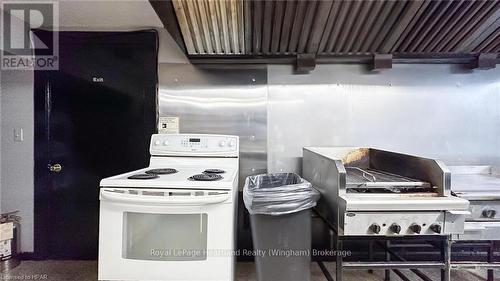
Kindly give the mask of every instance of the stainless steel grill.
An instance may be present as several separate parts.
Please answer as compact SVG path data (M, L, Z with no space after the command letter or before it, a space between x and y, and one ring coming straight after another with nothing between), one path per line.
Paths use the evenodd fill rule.
M355 236L378 235L382 236L421 235L446 235L463 233L465 217L469 205L467 200L452 196L450 188L450 173L444 164L437 160L369 148L343 147L312 147L303 149L303 177L321 191L322 199L318 205L318 210L335 228L339 236Z

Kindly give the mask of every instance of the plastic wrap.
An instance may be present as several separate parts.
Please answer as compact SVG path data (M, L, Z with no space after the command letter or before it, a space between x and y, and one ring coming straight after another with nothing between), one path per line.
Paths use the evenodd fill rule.
M246 178L243 194L244 203L250 214L281 215L297 212L314 207L320 196L319 192L313 188L310 183L294 173L276 173L274 174L266 174L251 176Z

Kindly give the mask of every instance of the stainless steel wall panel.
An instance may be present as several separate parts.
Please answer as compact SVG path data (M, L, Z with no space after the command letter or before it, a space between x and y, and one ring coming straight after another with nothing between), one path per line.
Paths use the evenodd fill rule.
M368 146L439 159L454 165L466 165L483 164L500 165L500 69L484 71L469 71L458 65L394 65L394 69L376 73L361 65L318 65L314 71L307 75L294 75L292 66L270 65L268 69L260 67L246 67L226 68L206 66L201 68L190 65L162 64L160 69L159 111L161 116L180 116L180 132L191 132L234 134L241 136L241 186L246 175L265 172L289 171L301 172L302 146Z
M184 64L159 64L159 116L170 116L179 117L180 133L201 133L238 135L240 139L240 186L244 185L244 180L249 174L265 173L267 168L267 151L266 147L267 133L267 73L266 68L261 66L241 68L235 67L219 68L213 68L209 66L200 67Z
M500 69L485 71L467 71L456 65L395 65L392 70L375 73L360 65L318 65L314 71L307 75L293 75L293 66L269 65L268 70L268 166L269 172L284 171L301 172L302 146L369 146L444 160L449 165L500 164Z

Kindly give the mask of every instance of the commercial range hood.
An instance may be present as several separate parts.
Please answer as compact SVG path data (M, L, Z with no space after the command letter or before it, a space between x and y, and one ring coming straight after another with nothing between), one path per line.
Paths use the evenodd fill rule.
M496 60L500 51L500 1L445 0L441 1L422 0L406 1L380 0L343 1L337 0L310 1L298 0L255 1L241 0L184 0L158 1L150 0L153 6L166 26L191 60L200 61L204 59L249 60L265 60L269 62L285 62L287 58L294 58L303 54L311 56L315 59L349 58L353 59L367 57L377 54L386 54L399 58L442 60L451 59L477 58L479 54L487 54L483 59Z

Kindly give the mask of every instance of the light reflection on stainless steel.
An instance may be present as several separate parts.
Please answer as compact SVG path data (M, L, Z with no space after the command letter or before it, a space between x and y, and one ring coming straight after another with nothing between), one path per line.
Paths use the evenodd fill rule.
M200 90L195 90L191 91L187 90L182 90L178 91L172 90L160 90L160 104L174 100L178 103L183 104L186 106L194 106L206 108L218 108L225 107L229 108L240 107L245 108L257 106L263 107L267 107L267 102L260 97L250 98L246 98L236 97L232 98L220 97L209 98L205 97L196 97ZM221 91L209 90L205 90L206 94L213 95L217 95ZM243 90L239 89L241 96L248 95L250 90L247 89Z
M245 177L252 174L265 173L267 169L267 72L265 67L251 67L243 69L237 67L227 68L219 66L215 68L210 66L196 67L192 65L176 64L160 64L159 71L159 116L179 116L180 133L197 133L232 134L240 136L240 175L239 184L243 186Z

